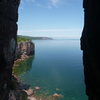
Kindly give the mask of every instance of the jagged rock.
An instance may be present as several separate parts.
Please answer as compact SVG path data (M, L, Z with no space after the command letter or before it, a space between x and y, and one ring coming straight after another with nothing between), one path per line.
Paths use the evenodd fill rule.
M38 100L34 97L28 97L28 100Z
M29 96L33 95L34 93L32 89L27 89L29 90L24 90L27 94Z
M42 89L38 86L34 87L35 90L39 90Z
M0 100L8 100L9 96L9 92L11 88L12 71L12 67L14 62L15 54L16 46L17 40L16 42L17 34L17 23L16 23L18 19L18 9L20 1L21 0L0 0Z
M9 94L9 100L16 100L16 97L13 91L10 91Z
M27 96L28 97L26 92L21 90L10 90L9 95L9 99L7 100L27 100Z
M16 59L20 58L24 59L24 56L26 59L26 56L34 55L35 51L35 46L33 42L31 41L27 41L25 42L19 42L17 46L16 53Z
M61 98L63 96L61 94L55 93L54 92L53 97L57 98Z
M84 70L84 74L86 89L86 93L89 98L87 99L90 100L100 100L100 94L99 96L100 92L100 59L99 61L100 57L100 12L99 14L100 10L100 1L98 0L83 0L84 4L83 2L84 12L84 26L81 39L81 48L83 51L83 58Z

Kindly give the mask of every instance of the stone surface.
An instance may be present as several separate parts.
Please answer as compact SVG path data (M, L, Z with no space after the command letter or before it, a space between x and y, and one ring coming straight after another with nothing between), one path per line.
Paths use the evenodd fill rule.
M20 42L17 44L16 53L16 59L20 58L24 58L26 55L29 56L34 54L35 52L35 44L31 41L27 41L25 42Z
M35 90L39 90L42 89L38 86L34 87Z
M9 96L9 92L11 88L12 72L12 68L14 61L16 46L17 29L17 25L16 23L18 19L18 8L20 1L18 0L0 0L0 100L8 100Z
M63 95L56 93L55 94L54 92L53 97L58 98L59 98L63 97Z
M34 97L28 97L28 100L38 100Z
M29 90L24 90L27 94L29 96L33 95L34 93L32 89L27 89Z
M100 57L100 1L98 0L82 0L84 1L83 5L84 9L84 27L81 39L81 48L83 51L83 56L84 72L86 88L86 93L89 97L89 99L87 100L100 100L100 59L99 61Z

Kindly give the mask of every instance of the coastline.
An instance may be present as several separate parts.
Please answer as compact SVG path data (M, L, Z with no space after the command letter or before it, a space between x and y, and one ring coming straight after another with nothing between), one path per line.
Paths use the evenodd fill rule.
M40 90L41 92L42 87L38 86L36 86L32 88L27 84L26 84L20 80L20 78L14 74L13 75L13 79L14 87L15 89L14 88L15 91L13 92L17 94L15 94L14 95L18 94L16 95L20 95L18 96L22 98L23 99L17 99L20 100L58 100L59 98L63 98L63 95L56 93L49 95L45 95L44 93L42 94L37 95ZM30 55L27 59L27 57L23 60L24 59L20 60L22 59L19 60L19 58L16 62L15 60L15 65L14 63L15 67L16 68L20 67L18 64L25 62L23 61L28 62L26 61L32 57ZM17 66L16 65L17 62Z
M57 93L46 95L44 93L40 94L38 94L40 90L41 92L42 87L38 86L34 86L32 89L28 84L26 84L20 80L20 79L14 72L13 74L13 81L14 91L11 91L12 94L13 92L13 98L15 98L14 97L19 99L17 100L57 100L64 97L63 96L63 95ZM30 60L35 59L31 57L34 57L35 54L34 53L32 54L27 53L27 50L28 52L30 48L31 49L29 46L27 47L24 46L28 44L26 43L29 41L24 41L23 43L19 43L19 45L22 45L17 48L21 49L17 51L21 51L16 53L20 53L18 55L20 54L20 56L18 56L18 57L15 61L14 65L13 70L16 70L16 68L19 68L20 71L17 72L20 72L16 74L26 73L24 72L28 70L25 69L30 68L29 64L26 64L30 61L33 62ZM32 51L34 49L30 50ZM26 50L24 49L26 48ZM21 67L21 71L20 69ZM15 100L15 99L12 99L14 100ZM30 44L30 41L29 42Z
M15 58L13 69L12 76L12 90L10 90L9 97L11 100L36 100L32 95L33 94L33 90L30 88L29 87L27 84L22 83L20 79L17 74L20 74L20 72L18 73L15 72L16 68L20 67L20 63L21 65L24 61L27 65L27 61L30 60L31 62L33 61L31 61L34 55L35 51L35 46L33 42L29 39L25 38L22 38L18 37L18 44L16 49ZM25 70L27 69L23 69L23 73ZM30 66L25 65L28 67ZM24 68L24 65L23 66ZM30 96L31 95L31 98Z

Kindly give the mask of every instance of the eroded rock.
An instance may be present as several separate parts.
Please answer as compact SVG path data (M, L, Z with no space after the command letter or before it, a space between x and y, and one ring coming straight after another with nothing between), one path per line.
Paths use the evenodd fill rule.
M12 88L11 87L12 73L12 69L14 62L15 57L15 53L17 41L16 42L17 34L17 27L18 13L18 9L20 1L21 0L0 0L0 100L8 100L9 98L9 93Z

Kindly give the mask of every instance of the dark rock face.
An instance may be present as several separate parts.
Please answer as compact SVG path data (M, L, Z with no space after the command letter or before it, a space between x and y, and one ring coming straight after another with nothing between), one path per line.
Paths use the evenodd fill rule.
M100 100L100 60L99 62L100 56L100 1L98 0L83 0L84 4L83 2L84 12L84 27L81 39L81 48L83 51L83 57L84 71L85 79L86 89L86 93L89 97L89 99L87 100Z
M20 58L22 56L20 55L25 55L29 56L34 55L35 51L35 44L31 41L28 41L24 42L20 42L17 44L16 53L16 59Z
M12 68L14 61L16 46L17 29L17 25L16 23L18 19L18 12L19 0L0 0L0 100L8 100L9 96L9 92L11 88L12 72Z

